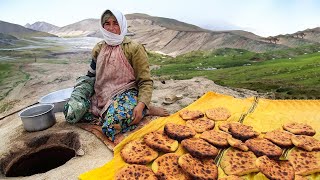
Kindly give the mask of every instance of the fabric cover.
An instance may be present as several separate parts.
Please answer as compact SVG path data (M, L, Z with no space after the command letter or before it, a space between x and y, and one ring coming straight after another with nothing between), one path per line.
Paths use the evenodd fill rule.
M90 103L89 98L93 95L94 91L94 87L95 77L82 76L78 78L77 77L76 84L69 100L65 105L64 108L64 113L66 121L70 123L75 123L79 121L80 121L84 114L88 111L90 107Z
M243 123L254 127L254 129L260 132L272 130L279 127L284 123L289 122L294 119L298 122L305 122L311 125L317 131L315 136L319 141L320 129L320 100L277 100L259 99L255 102L255 98L240 99L229 96L213 93L215 92L208 92L199 99L184 109L193 110L199 110L203 112L208 109L221 106L226 107L231 111L231 117L226 121L238 121L243 120ZM168 117L163 117L153 121L139 130L133 133L127 137L114 148L114 158L103 166L84 173L79 176L79 179L83 180L106 179L114 179L115 173L127 164L121 159L120 152L124 145L134 139L141 138L146 134L153 131L162 130L164 126L167 122L171 122L179 124L185 124L185 121L181 119L178 112ZM253 173L242 177L252 180L268 180L262 173ZM320 173L316 173L308 176L307 178L314 180L318 180L320 177ZM185 153L180 144L175 153L180 155ZM226 175L218 165L219 178L225 177ZM222 121L216 121L215 130Z

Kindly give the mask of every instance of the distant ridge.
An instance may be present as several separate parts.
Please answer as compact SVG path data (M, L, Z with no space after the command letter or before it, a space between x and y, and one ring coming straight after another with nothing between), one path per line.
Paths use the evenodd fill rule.
M211 30L204 29L194 25L183 22L173 19L168 18L151 16L146 14L138 13L134 13L132 14L127 14L126 16L127 20L144 19L152 21L153 23L166 28L181 31L192 31L207 32Z
M34 37L47 36L45 37L56 36L45 32L42 32L26 28L25 27L20 25L7 22L3 21L0 21L0 33L7 34L17 37Z
M308 45L316 44L320 43L320 32L319 28L310 29L303 31L306 35L302 37L292 34L282 35L265 38L257 35L253 33L242 30L237 30L215 31L204 29L194 25L168 18L151 16L146 14L135 13L125 15L128 22L128 31L131 32L131 38L145 45L148 50L161 52L169 55L174 56L197 50L209 50L223 48L232 48L243 49L255 52L264 52L272 50L277 50ZM86 36L102 38L99 28L99 19L86 19L60 28L53 32L56 35L65 37Z
M50 33L50 32L58 29L59 27L49 23L41 21L37 21L39 22L36 22L30 25L28 22L24 27L38 31L46 32Z
M280 35L276 36L264 37L259 36L253 33L242 30L228 30L214 31L201 28L197 26L173 19L162 17L157 17L139 13L125 15L128 22L128 32L130 32L130 38L140 43L144 44L147 49L151 51L156 51L173 56L184 54L192 51L203 50L212 50L222 48L231 48L242 49L254 52L263 52L297 47L309 45L320 45L320 27L308 29L291 34ZM48 26L51 24L44 22L40 22L25 26L36 28L39 30L42 28L55 35L62 37L97 37L102 38L99 28L99 19L86 19L63 27ZM10 32L14 36L19 37L19 33L10 30L2 33ZM19 31L23 26L13 28L15 31ZM24 29L23 32L30 32Z
M53 31L50 31L50 33L52 33L58 36L69 37L85 36L89 36L92 34L94 34L99 31L99 25L98 27L99 20L97 19L86 19L81 21L65 26L60 28Z

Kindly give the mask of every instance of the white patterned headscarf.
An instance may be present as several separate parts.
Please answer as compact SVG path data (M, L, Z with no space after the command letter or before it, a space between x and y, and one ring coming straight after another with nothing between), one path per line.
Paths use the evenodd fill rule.
M124 38L127 33L127 21L125 17L120 11L112 9L108 9L102 13L100 21L99 20L100 26L100 30L102 33L104 39L107 44L110 45L114 46L119 45L123 42ZM113 33L108 31L103 28L104 19L105 21L104 15L108 12L106 11L110 11L115 17L120 27L120 31L121 31L120 35L116 34Z

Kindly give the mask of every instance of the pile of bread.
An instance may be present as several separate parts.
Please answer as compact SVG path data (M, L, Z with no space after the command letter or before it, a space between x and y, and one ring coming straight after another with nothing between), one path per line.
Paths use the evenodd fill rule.
M118 171L115 176L118 180L129 179L194 179L213 180L218 178L218 168L216 164L219 160L221 168L227 176L219 179L243 179L241 176L251 173L260 172L270 179L297 179L316 172L320 172L320 141L312 137L316 132L312 127L306 124L298 123L292 123L284 124L282 128L263 134L256 132L253 127L236 122L227 121L219 125L219 130L215 130L215 121L224 121L230 119L231 113L226 107L211 108L203 113L200 111L193 111L185 110L180 112L180 117L186 121L185 124L181 124L167 123L164 127L163 131L157 131L146 134L143 138L134 140L126 144L121 151L121 156L125 162L129 164ZM174 153L178 148L180 144L186 153L182 155ZM284 161L283 159L283 153L290 151ZM147 165L151 164L151 168Z

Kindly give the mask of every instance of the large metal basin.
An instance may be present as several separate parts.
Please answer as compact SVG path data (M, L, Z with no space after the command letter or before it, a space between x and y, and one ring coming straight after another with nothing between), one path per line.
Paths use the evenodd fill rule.
M24 128L28 131L38 131L46 129L52 126L56 123L56 119L54 113L53 114L54 105L52 104L38 104L27 108L23 110L19 113L19 115L23 123Z
M53 92L46 95L40 98L40 99L38 102L42 104L54 104L54 107L53 112L63 112L64 106L69 99L70 99L71 95L72 92L74 88L66 88L68 89L64 89Z

